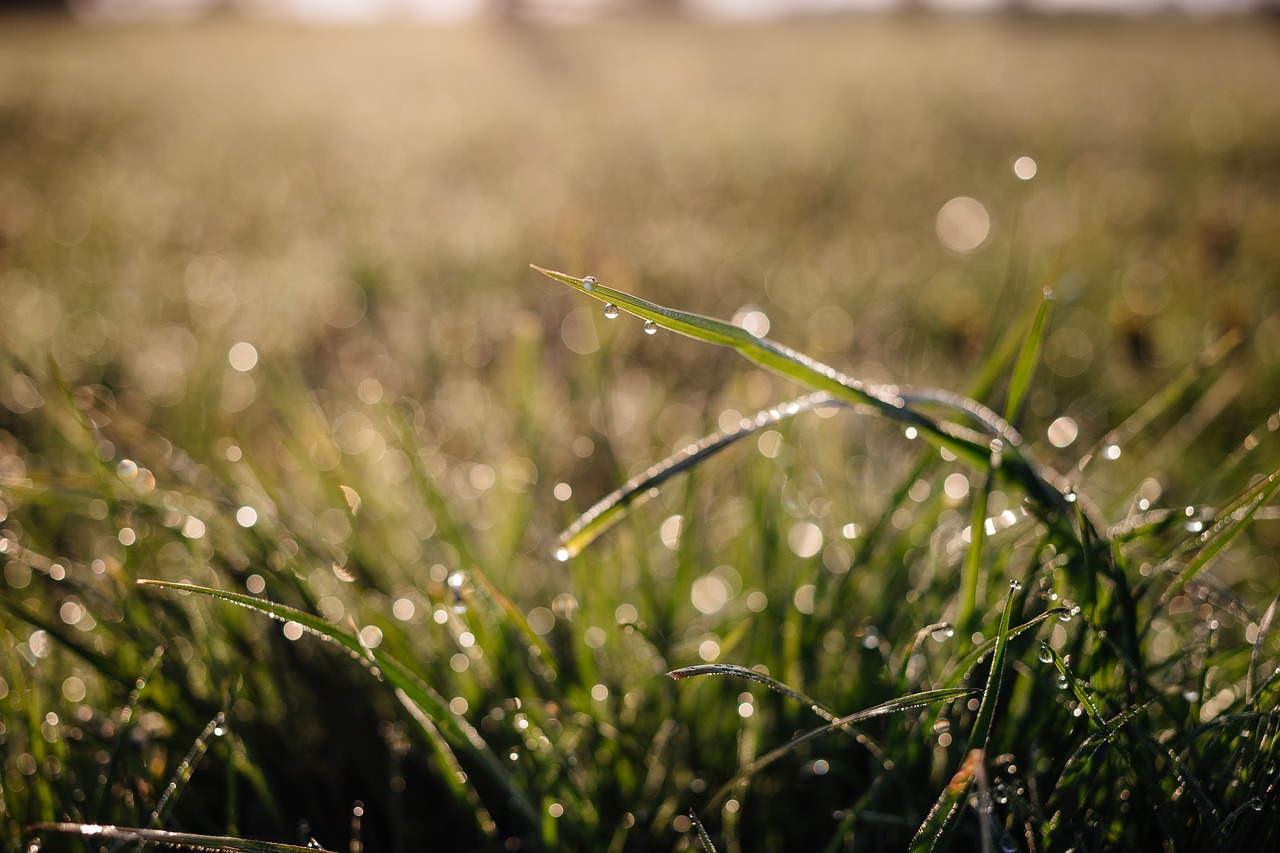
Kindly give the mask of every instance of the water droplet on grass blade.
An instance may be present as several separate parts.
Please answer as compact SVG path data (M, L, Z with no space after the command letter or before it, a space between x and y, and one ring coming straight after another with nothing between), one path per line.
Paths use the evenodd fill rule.
M620 309L615 305L611 303L605 305L603 310L604 316L608 319L616 319L620 313Z
M1042 643L1038 653L1038 659L1043 663L1047 664L1052 662L1053 658L1052 652L1048 644Z
M583 288L588 292L592 291L597 283L597 279L593 276L588 275L582 279Z
M559 547L554 553L554 558L560 562L564 562L568 560L570 556L568 549L564 547Z
M1009 581L1009 587L1011 591L1019 591L1023 588L1021 582L1015 579Z
M644 324L643 329L645 334L652 335L656 333L658 329L657 324L651 320L647 320Z

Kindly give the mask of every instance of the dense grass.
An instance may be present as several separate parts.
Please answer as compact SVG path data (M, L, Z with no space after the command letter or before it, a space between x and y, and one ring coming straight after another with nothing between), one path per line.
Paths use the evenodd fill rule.
M958 849L1226 849L1280 845L1273 605L1280 590L1273 497L1280 367L1280 109L1275 35L1248 25L870 21L719 30L672 24L584 29L348 32L237 26L86 31L22 21L0 27L0 499L3 503L3 834L20 847L41 823L82 822L344 847L356 833L370 850L523 848L642 849L699 845L690 808L719 849L928 849L938 831ZM866 382L895 382L912 415L832 406L762 421L560 562L558 532L607 492L693 441L817 387L841 397L844 388L775 358L767 373L712 345L730 334L658 311L656 336L568 287L589 272L620 296L725 319L761 310L775 338ZM954 196L978 198L994 222L990 240L966 256L940 246L933 217ZM1009 421L994 469L984 421L921 397L921 387L972 395ZM135 583L142 577L264 599L287 626L209 594ZM662 673L713 662L755 669L680 678ZM81 848L67 833L41 831L46 849ZM1009 169L1025 153L1039 164L1029 183ZM570 273L559 283L526 270L530 261Z

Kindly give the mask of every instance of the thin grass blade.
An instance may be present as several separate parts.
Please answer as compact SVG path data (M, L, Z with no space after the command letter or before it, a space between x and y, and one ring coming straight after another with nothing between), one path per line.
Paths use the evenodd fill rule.
M907 710L939 702L945 702L973 694L978 691L968 688L946 688L912 694L880 704L868 709L838 718L827 724L811 730L772 750L742 769L716 792L710 800L711 807L717 807L739 785L787 754L804 744L829 733L875 717Z
M893 385L868 385L806 355L767 338L758 337L737 326L700 315L670 309L594 282L588 286L582 279L532 265L533 269L553 279L662 328L700 341L730 348L754 363L853 405L860 405L909 427L914 427L929 441L947 449L974 467L984 467L991 453L985 442L976 439L969 431L950 423L936 421L912 407L901 389ZM1037 501L1058 509L1065 504L1061 489L1049 481L1059 478L1044 475L1042 466L1028 461L1017 447L1022 441L1014 439L1003 474L1019 482ZM973 401L969 409L975 412L986 408ZM917 400L930 395L919 392Z
M1046 328L1046 321L1053 298L1052 291L1046 288L1036 313L1019 352L1010 381L1009 392L1005 410L1005 419L1012 423L1016 423L1027 394L1042 350Z
M807 707L820 717L829 722L835 721L838 717L819 702L779 681L750 669L737 665L717 663L689 666L667 672L668 676L675 680L704 675L733 676L750 680L763 684L773 690Z
M318 853L324 853L324 848L317 846L303 846L223 836L212 836L145 828L137 828L92 824L70 823L38 823L27 828L32 835L53 834L78 836L90 843L101 841L110 841L122 844L158 844L168 847L220 853Z
M1014 595L1022 586L1015 581L1010 584L996 637L991 668L974 724L969 736L965 761L950 782L941 793L910 844L911 853L931 853L943 846L958 816L969 789L981 771L998 703L1007 654Z
M753 417L743 419L734 429L712 433L652 466L608 495L582 514L559 535L553 554L561 562L577 555L588 545L624 517L631 506L640 504L668 479L690 469L745 437L782 420L814 409L842 405L827 393L816 392L759 412Z
M697 833L705 853L716 853L716 848L710 837L704 825L698 817L696 813L691 809L689 812L689 817Z
M313 635L337 644L396 689L398 697L412 699L412 705L406 705L411 713L420 713L439 727L451 748L464 750L504 792L527 820L537 822L537 811L527 794L506 771L477 731L461 717L451 711L443 698L393 657L377 649L368 649L355 634L343 630L318 617L285 605L243 594L188 584L142 578L139 585L204 595L249 608L281 621L294 622Z
M1163 608L1193 578L1203 569L1246 528L1260 508L1270 502L1280 488L1280 472L1274 472L1250 489L1222 513L1214 524L1193 541L1193 546L1198 549L1196 554L1176 576L1162 594L1159 605ZM1172 561L1167 561L1161 568L1167 570L1172 569Z

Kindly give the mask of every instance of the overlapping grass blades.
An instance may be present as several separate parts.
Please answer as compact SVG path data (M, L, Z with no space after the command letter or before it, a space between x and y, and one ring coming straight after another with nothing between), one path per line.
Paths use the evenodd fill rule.
M449 785L476 809L475 815L478 828L487 835L494 836L496 827L475 790L459 771L455 753L460 752L501 789L528 823L537 825L537 811L525 790L516 784L477 731L464 719L452 711L440 695L393 657L362 642L358 635L343 630L314 615L284 605L243 594L182 583L143 579L139 585L203 595L249 608L284 622L294 622L314 636L336 643L353 657L366 665L375 676L391 685L397 697L423 729L449 772L442 774Z
M976 718L970 732L963 763L951 781L944 789L910 843L911 853L926 853L945 848L948 835L958 818L971 786L982 770L991 734L1005 669L1010 633L1010 620L1015 593L1022 589L1019 583L1011 582L1001 615L992 656L990 670Z
M573 521L558 537L553 552L556 559L563 561L575 556L584 548L624 517L629 508L642 502L670 478L690 469L735 443L777 422L818 408L841 405L825 392L815 392L761 411L752 417L745 417L734 428L719 431L703 438L655 464L603 498Z
M834 399L878 413L920 433L923 438L945 448L974 467L981 468L990 461L992 439L999 439L1004 446L1004 462L999 469L1001 477L1015 481L1043 509L1063 509L1068 503L1064 491L1067 486L1059 474L1029 458L1018 433L981 403L950 392L931 389L912 389L891 385L868 385L806 355L767 338L755 336L743 328L714 319L661 306L596 282L531 265L536 271L659 327L707 343L730 348L757 364L811 388L831 394ZM979 433L956 422L937 420L920 410L920 404L937 404L976 420L985 432Z

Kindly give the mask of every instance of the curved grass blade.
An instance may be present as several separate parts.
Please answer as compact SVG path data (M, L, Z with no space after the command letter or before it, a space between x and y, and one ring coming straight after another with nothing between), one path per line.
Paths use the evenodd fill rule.
M768 426L790 417L819 408L843 405L824 392L816 392L759 412L753 418L744 418L734 429L712 433L652 466L608 495L578 517L557 539L554 555L557 560L563 561L577 555L588 545L625 516L630 506L640 504L651 495L652 491L672 477L691 468L736 442Z
M942 792L910 843L910 853L930 853L943 845L957 819L970 787L981 771L998 703L1010 634L1010 623L1014 596L1022 587L1015 581L1010 583L996 638L990 671L974 724L969 736L965 760L951 781Z
M160 844L164 846L219 853L317 853L325 850L317 846L303 846L222 836L211 836L144 828L135 828L93 824L67 823L39 823L26 828L30 834L57 834L78 836L90 843L101 840L127 844Z
M395 688L397 696L417 720L419 713L440 728L443 739L431 739L443 750L462 748L503 791L525 819L536 826L537 811L525 791L518 786L476 730L460 716L452 712L443 698L393 657L377 649L368 649L356 635L343 630L318 617L285 605L243 594L188 584L141 578L137 584L204 595L249 608L281 621L297 623L306 631L325 640L334 642ZM490 835L495 830L481 821L481 829ZM430 738L433 730L426 730Z
M808 696L771 677L738 665L716 663L690 666L670 671L665 674L675 680L705 675L735 676L758 682L781 694L807 707L824 720L832 722L838 719L835 714L820 703Z
M594 282L589 284L578 278L532 265L533 270L665 329L700 341L730 348L754 363L853 405L860 405L919 431L930 441L947 449L974 467L984 467L989 459L990 451L985 442L977 441L962 428L945 422L938 422L909 406L903 390L893 385L868 385L806 355L767 338L757 337L737 326L707 317L664 307ZM1043 473L1043 467L1026 459L1018 448L1021 439L1009 441L1012 446L1002 472L1017 481L1038 501L1052 508L1062 509L1067 503L1061 489L1049 482L1060 478ZM948 394L916 391L913 398L922 400L927 393L942 399Z
M742 769L713 795L710 801L710 807L715 808L739 785L796 748L823 735L875 717L907 710L939 702L949 701L978 692L969 688L945 688L907 695L833 720L827 724L811 730L772 750Z

